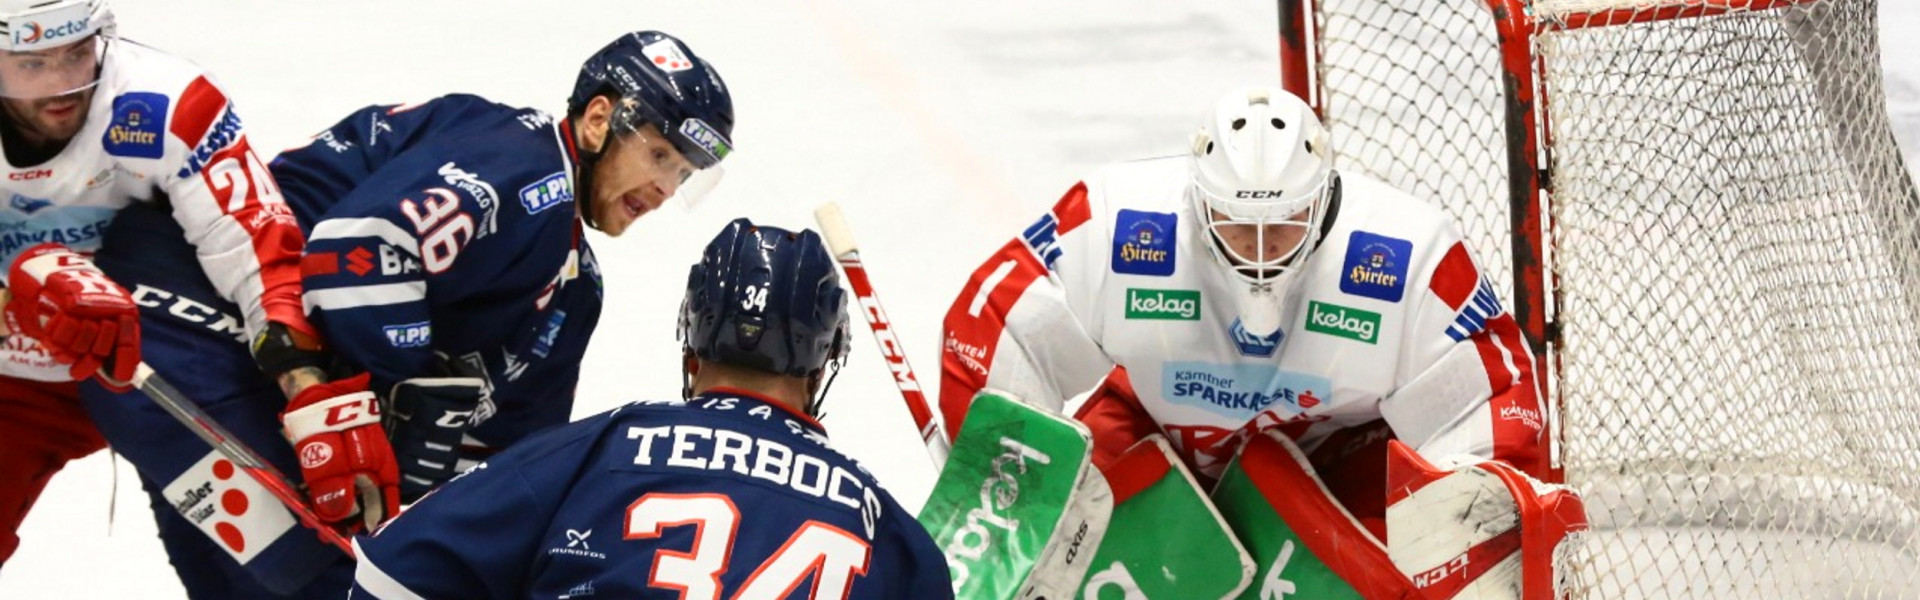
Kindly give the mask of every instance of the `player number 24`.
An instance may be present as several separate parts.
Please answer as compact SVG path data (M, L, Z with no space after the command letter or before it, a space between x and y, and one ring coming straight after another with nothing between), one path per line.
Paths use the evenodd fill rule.
M648 493L632 504L627 511L625 539L649 539L661 536L668 527L695 526L694 542L689 552L658 551L649 580L650 587L681 590L681 600L718 600L722 598L720 576L729 566L740 517L737 507L726 495L712 493L690 494ZM809 520L792 534L781 548L759 565L730 600L781 600L810 576L814 583L809 598L816 600L841 600L847 597L853 580L866 574L871 554L870 545L856 536L830 524Z

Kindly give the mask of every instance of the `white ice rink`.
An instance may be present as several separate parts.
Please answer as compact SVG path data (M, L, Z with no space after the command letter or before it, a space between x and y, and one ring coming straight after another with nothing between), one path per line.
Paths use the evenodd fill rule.
M938 385L939 321L972 268L1053 202L1075 179L1101 163L1175 152L1216 94L1236 85L1277 80L1275 19L1272 0L1211 3L1127 1L915 3L833 0L800 3L508 2L391 0L310 1L120 0L116 4L122 35L192 58L215 73L234 99L260 150L294 146L357 107L468 91L508 104L561 111L581 59L622 32L656 28L679 36L721 72L733 89L739 121L724 183L695 210L651 214L620 239L592 238L606 274L606 309L583 369L576 417L636 399L679 394L679 348L672 331L688 264L722 223L738 215L789 227L810 226L813 206L832 199L845 207L879 292L930 397ZM73 464L56 477L22 530L22 548L0 572L0 598L184 598L155 536L150 509L132 468L102 453ZM833 389L826 423L836 446L865 463L910 510L919 508L934 475L865 325L857 325L855 355ZM1920 139L1920 38L1920 4L1883 0L1888 90L1898 133L1909 148Z

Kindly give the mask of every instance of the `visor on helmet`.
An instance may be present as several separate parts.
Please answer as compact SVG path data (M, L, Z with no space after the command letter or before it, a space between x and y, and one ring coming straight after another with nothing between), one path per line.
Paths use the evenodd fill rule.
M653 124L677 151L676 156L661 159L653 165L660 175L677 178L679 184L674 195L690 208L717 186L725 171L718 163L732 152L731 142L716 129L697 118L670 120L637 98L621 98L611 121L618 133L643 133L644 125Z
M0 97L27 100L56 97L81 92L98 85L102 61L109 39L107 35L91 35L70 44L33 50L0 50Z

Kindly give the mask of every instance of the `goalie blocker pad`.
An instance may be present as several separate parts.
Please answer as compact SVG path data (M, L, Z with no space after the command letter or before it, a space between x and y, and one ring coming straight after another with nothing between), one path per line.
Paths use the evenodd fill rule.
M1391 545L1371 534L1329 494L1305 456L1284 433L1270 430L1251 439L1213 492L1214 502L1257 563L1256 579L1246 598L1290 597L1388 599L1553 599L1553 565L1570 533L1585 530L1584 512L1578 497L1566 488L1536 483L1509 466L1494 462L1473 463L1451 471L1439 470L1398 441L1390 444L1387 469L1389 488L1387 523Z

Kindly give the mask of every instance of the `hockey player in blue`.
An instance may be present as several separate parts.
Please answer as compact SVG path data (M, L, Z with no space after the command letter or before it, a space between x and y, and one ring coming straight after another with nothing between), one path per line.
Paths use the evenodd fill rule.
M673 36L647 30L621 36L584 63L562 120L537 110L508 107L469 95L449 95L417 105L373 106L354 112L304 147L283 153L269 166L309 237L301 273L309 316L338 354L372 377L364 385L384 399L385 426L399 464L401 497L410 502L473 461L534 432L568 421L581 358L601 311L601 275L582 231L583 223L613 237L675 195L687 197L718 173L717 164L729 153L733 114L730 94L716 71ZM368 468L348 459L307 471L308 477L348 483L377 479ZM332 435L345 427L289 422L290 436ZM342 512L353 512L356 485L342 485Z
M680 321L687 377L683 401L631 404L531 438L448 483L370 537L359 538L355 598L506 598L811 599L952 598L945 560L923 528L855 462L831 449L816 416L830 378L844 361L848 340L845 294L820 236L810 231L792 232L736 219L712 241L690 273Z

